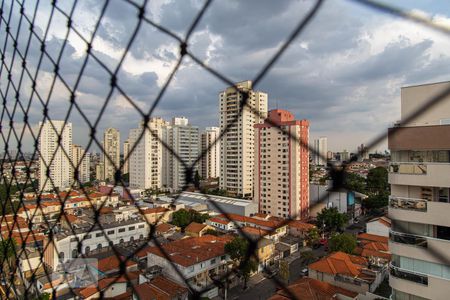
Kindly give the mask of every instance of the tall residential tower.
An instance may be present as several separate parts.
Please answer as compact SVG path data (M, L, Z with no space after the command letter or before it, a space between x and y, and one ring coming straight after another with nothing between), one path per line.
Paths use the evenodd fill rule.
M237 88L241 91L247 92L249 96L246 106L241 110L241 105L244 99L244 94L240 92L234 87L229 87L219 94L220 110L220 125L221 131L227 130L222 139L220 149L221 149L220 188L226 190L229 194L247 198L251 198L253 194L255 139L255 133L254 125L261 123L267 116L267 112L268 94L252 90L252 81L244 81L236 84Z
M201 135L201 152L207 151L202 158L201 163L201 170L200 174L204 179L211 178L218 178L220 175L220 146L221 142L219 138L220 134L220 129L217 127L207 127Z
M268 214L284 218L300 219L308 217L309 203L309 122L305 120L295 120L293 114L284 110L277 109L269 111L268 122L261 124L255 124L255 130L255 190L254 201L258 203L260 213Z
M401 122L389 130L388 144L391 151L391 162L389 176L391 191L389 215L392 220L389 246L392 256L391 275L389 281L393 292L392 299L449 299L450 291L450 169L450 97L448 96L436 104L423 110L422 106L429 100L450 88L450 82L445 82L401 88ZM421 113L413 119L408 118L417 110Z
M71 187L73 180L73 169L71 164L72 158L72 123L65 123L64 121L52 120L53 121L40 122L41 133L39 137L39 186L40 190L47 191L52 190L55 188L63 189Z
M113 181L115 177L115 173L120 165L120 134L118 130L114 128L107 128L104 133L103 146L104 151L103 154L102 159L104 171L103 174L104 178L102 179Z

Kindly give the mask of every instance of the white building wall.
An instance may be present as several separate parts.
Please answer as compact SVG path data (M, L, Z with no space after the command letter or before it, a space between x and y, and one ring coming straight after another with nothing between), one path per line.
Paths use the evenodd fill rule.
M389 232L390 228L384 225L377 221L372 221L374 222L368 222L366 225L366 231L367 233L381 236L389 237Z
M267 117L267 108L268 94L261 92L252 90L252 81L244 81L236 84L237 87L249 93L249 98L246 104L260 114L256 114L246 107L240 112L240 107L243 100L243 96L234 87L230 87L219 94L220 110L220 127L222 132L232 123L233 123L221 140L221 165L220 188L226 190L233 195L245 197L252 197L253 192L254 160L254 145L255 141L254 132L254 124L262 123ZM234 123L235 118L237 118L237 122Z
M49 120L44 123L40 122L41 134L39 137L39 189L46 191L55 188L65 189L71 187L73 180L73 169L71 165L72 157L72 123L65 123L64 121L52 120L50 124ZM62 131L60 145L58 145L58 136ZM47 177L47 166L49 167L50 173L50 178Z

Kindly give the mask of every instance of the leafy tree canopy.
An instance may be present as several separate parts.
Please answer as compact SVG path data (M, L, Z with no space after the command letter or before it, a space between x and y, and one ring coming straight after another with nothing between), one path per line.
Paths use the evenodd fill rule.
M337 234L332 237L328 242L329 249L333 252L340 251L350 254L352 254L354 251L356 247L357 243L356 237L355 236L348 233L343 233L341 234Z

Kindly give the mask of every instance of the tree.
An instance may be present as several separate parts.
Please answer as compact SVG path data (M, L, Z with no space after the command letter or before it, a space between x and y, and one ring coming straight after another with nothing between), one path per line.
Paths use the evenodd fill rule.
M314 227L309 230L307 234L307 240L309 245L313 245L313 244L317 243L320 238L320 234L318 229L316 228L318 227Z
M16 257L16 252L17 244L15 240L16 239L10 238L0 241L0 263L2 266L1 270L3 278L5 279L9 276L10 272L16 269L15 265Z
M347 173L346 171L344 180L344 184L347 189L361 193L366 193L366 180L361 176L357 174L353 173Z
M258 263L252 257L248 258L249 242L245 239L241 237L235 237L233 240L225 244L225 251L230 257L234 262L237 267L239 272L244 279L244 289L248 288L247 287L247 282L252 272L256 271L258 267Z
M316 256L313 251L306 251L301 253L301 258L302 258L304 263L307 265L311 263L316 260Z
M200 177L199 173L197 169L194 177L194 185L198 190L200 187L201 175Z
M209 214L202 214L194 210L191 210L181 209L173 213L172 220L172 224L177 226L183 229L188 225L193 222L199 223L203 223L208 219L210 218Z
M386 168L382 167L378 167L376 168L370 169L367 176L367 190L372 193L377 194L381 194L389 191L388 176L388 172Z
M357 243L356 237L354 235L347 233L343 233L341 234L337 234L332 237L328 242L329 249L333 252L340 251L350 254L352 254L354 251L356 247Z
M209 228L211 229L207 229L205 233L206 234L211 235L218 236L222 235L222 233L213 229Z
M369 210L378 209L387 206L389 201L389 194L385 192L385 193L380 194L376 195L371 195L366 199L364 199L363 204L362 202L364 208Z
M323 225L325 226L324 231L327 232L332 232L341 231L345 225L347 223L348 219L347 215L340 213L336 207L333 207L329 208L325 208L320 212L318 213L317 218L317 222L318 226L322 226Z
M173 213L172 218L172 224L177 226L183 229L188 225L191 223L191 217L190 212L184 209L181 209Z

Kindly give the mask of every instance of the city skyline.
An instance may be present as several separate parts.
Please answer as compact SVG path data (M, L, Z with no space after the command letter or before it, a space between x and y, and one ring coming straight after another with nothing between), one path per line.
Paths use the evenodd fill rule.
M383 15L373 16L370 10L350 2L332 2L325 5L317 18L291 46L279 63L256 88L271 95L272 101L268 108L273 109L277 104L298 116L311 120L311 139L326 135L333 151L347 150L353 153L361 143L368 144L371 138L384 131L400 118L400 87L418 83L448 80L449 56L444 50L449 43L442 35L415 24ZM286 2L278 6L269 2L256 7L250 3L214 3L201 22L189 46L205 62L223 72L236 82L252 78L259 70L260 62L266 60L276 46L285 38L309 4L302 2ZM156 33L146 31L132 48L117 77L126 92L140 108L148 109L159 91L178 55L178 48L173 41ZM201 128L220 125L214 122L219 115L214 103L218 92L227 86L186 59L154 115L169 119L174 115L184 115ZM91 61L80 83L78 97L80 107L92 123L109 87L100 85L109 77ZM180 34L198 10L198 3L190 1L168 2L148 6L148 15ZM100 31L93 49L110 67L116 64L132 23L125 21ZM128 121L139 116L123 97L114 95L98 127L98 133L109 127L117 127L122 132L127 132L132 128ZM84 49L81 43L69 36L66 50L63 56L64 66L60 71L70 86L72 75L77 72L82 61ZM444 26L449 25L448 3L427 0L427 4L415 3L414 13L431 17ZM88 32L92 27L92 21L99 11L99 4L91 0L80 4L74 15L74 24L85 24L80 30ZM68 119L74 124L74 143L86 148L89 131L76 109ZM67 93L58 87L51 98L48 111L52 119L65 112ZM233 24L225 16L231 13L244 13L252 20L243 33L224 29ZM64 25L60 27L55 19L49 34L49 51L56 52L62 43ZM105 19L111 21L117 16L135 15L131 7L117 4L106 11ZM26 131L23 145L25 151L32 148L30 133ZM44 61L41 73L43 77L51 74L52 67ZM411 4L406 1L394 1L400 8L411 9ZM36 27L45 28L47 17L37 19ZM40 121L39 114L31 114L29 121L34 125ZM48 82L40 78L40 91L46 90ZM172 12L181 9L186 13L175 18ZM377 147L381 152L387 149L386 140ZM42 111L40 104L32 104L34 111ZM47 4L43 4L43 15L49 11ZM94 152L99 148L95 144L87 151ZM270 16L283 15L282 22ZM38 58L30 55L30 66ZM15 124L20 129L22 124L19 119ZM150 45L146 42L148 38L155 42ZM112 38L111 33L118 33L117 38ZM240 34L251 38L243 39ZM340 18L346 22L336 22ZM31 47L37 46L33 40Z

